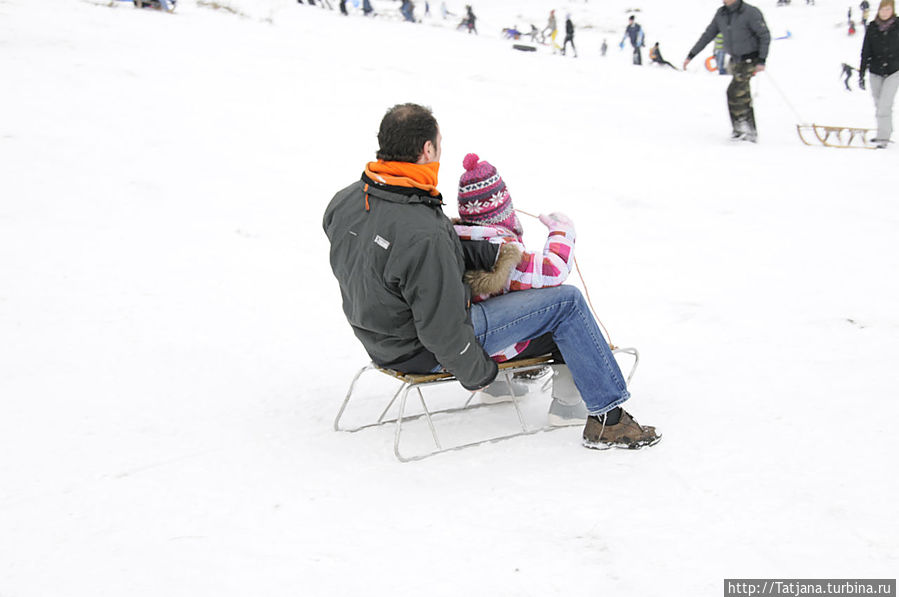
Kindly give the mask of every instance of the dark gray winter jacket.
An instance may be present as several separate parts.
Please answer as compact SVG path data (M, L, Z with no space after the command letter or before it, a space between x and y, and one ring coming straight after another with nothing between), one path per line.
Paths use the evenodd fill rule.
M462 279L465 268L461 244L449 220L441 211L442 200L417 189L380 185L365 177L335 194L324 215L323 227L331 243L330 258L332 270L340 285L344 312L357 337L376 364L409 372L425 372L438 363L452 373L468 389L480 388L493 381L498 367L477 341L468 314L470 291Z
M724 50L735 59L753 57L758 62L764 64L767 58L770 41L770 34L761 11L757 8L739 0L730 7L723 5L716 12L710 24L690 51L687 57L692 60L710 42L720 33L723 33Z

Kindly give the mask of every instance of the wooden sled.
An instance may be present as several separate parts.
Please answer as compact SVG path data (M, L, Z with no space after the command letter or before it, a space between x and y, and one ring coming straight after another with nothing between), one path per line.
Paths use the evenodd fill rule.
M797 132L802 142L807 145L815 145L805 138L804 133L814 133L814 137L821 145L838 148L855 148L874 149L878 148L871 140L870 135L874 134L876 130L865 128L821 125L815 124L796 124Z
M462 406L433 411L429 410L422 388L458 381L448 372L425 374L406 374L393 370L381 368L371 362L356 373L334 421L333 427L335 431L355 432L395 422L394 441L394 454L400 462L419 460L437 454L536 433L564 428L546 425L536 426L528 425L519 403L523 398L515 397L511 390L507 401L499 403L471 403L478 392L471 392ZM434 420L435 416L485 408L499 409L506 408L511 404L521 431L495 435L482 439L445 447L439 437ZM356 384L363 373L373 370L378 371L399 380L402 384L392 397L375 422L349 428L341 426L341 420L353 395ZM435 449L406 456L401 450L401 442L404 423L422 418L426 419ZM535 358L507 361L499 364L498 380L504 380L511 389L514 374L541 369L554 363L550 354ZM409 416L406 412L408 394L414 388L422 408L422 413ZM639 362L639 352L634 348L615 348L612 352L630 355L635 359L626 378L628 385ZM386 418L398 398L399 402L394 418Z

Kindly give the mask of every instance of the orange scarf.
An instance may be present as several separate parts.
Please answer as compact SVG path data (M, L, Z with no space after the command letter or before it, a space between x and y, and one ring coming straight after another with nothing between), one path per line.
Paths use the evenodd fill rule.
M366 164L365 173L370 179L386 185L416 188L428 192L432 197L440 194L436 188L438 177L439 162L433 162L422 164L379 160Z

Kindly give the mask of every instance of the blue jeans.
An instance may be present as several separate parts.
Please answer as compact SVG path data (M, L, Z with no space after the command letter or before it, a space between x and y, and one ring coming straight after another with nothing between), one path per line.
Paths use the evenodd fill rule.
M550 332L571 372L575 383L590 413L602 414L621 404L630 397L624 378L611 351L579 290L571 285L511 292L473 305L470 312L475 334L489 355L523 340L533 339Z
M716 64L719 74L723 75L727 75L726 57L726 53L723 49L715 52L715 56Z

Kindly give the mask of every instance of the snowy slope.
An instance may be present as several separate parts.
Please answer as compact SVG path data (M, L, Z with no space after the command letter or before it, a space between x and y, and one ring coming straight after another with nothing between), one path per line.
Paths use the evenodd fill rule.
M846 37L843 4L819 0L816 7L761 5L774 35L793 34L773 44L768 71L754 81L760 144L730 144L724 91L729 78L706 73L698 57L686 73L630 64L630 51L617 48L631 2L559 2L578 24L579 58L513 52L498 34L503 26L543 26L550 3L498 0L476 7L480 37L457 33L452 22L401 23L393 2L375 3L383 16L371 20L282 1L220 0L217 4L186 0L172 16L101 0L0 0L0 546L0 596L199 595L676 595L719 594L723 577L894 577L899 559L895 472L899 334L896 232L899 210L891 184L897 152L806 148L794 134L800 120L873 127L871 97L842 89L840 62L856 63L861 39ZM376 148L377 123L388 106L409 100L431 105L445 135L440 185L451 213L463 155L473 150L498 167L518 207L533 212L564 211L579 225L578 255L591 295L616 344L639 346L643 357L627 409L665 434L662 444L641 452L583 450L575 427L400 465L392 456L392 428L335 434L330 425L351 376L366 360L343 318L319 219L333 193L357 178ZM643 0L638 19L669 60L679 65L719 4L711 0ZM549 400L537 394L528 400L539 412ZM535 244L542 225L525 221ZM604 59L598 49L604 36L612 48Z

